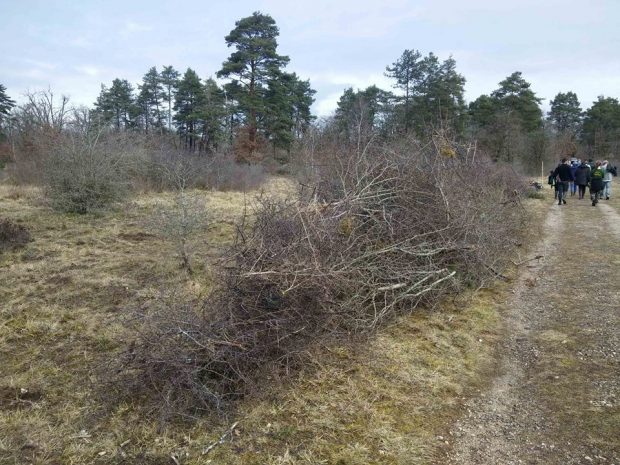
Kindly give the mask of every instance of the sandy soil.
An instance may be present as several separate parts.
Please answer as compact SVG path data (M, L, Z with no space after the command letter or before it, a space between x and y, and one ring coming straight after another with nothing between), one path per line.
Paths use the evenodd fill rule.
M603 201L595 208L587 201L570 198L567 205L551 207L546 220L545 235L533 256L540 254L545 257L526 264L514 292L504 308L505 335L499 348L497 374L485 391L467 403L464 417L450 428L446 440L451 445L437 464L620 464L620 216L611 203Z

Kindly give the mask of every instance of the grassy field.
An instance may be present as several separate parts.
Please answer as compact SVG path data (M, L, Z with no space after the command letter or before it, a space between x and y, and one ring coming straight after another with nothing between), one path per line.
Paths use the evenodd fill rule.
M235 220L255 194L203 192L209 226L194 238L196 273L190 277L181 270L172 243L146 227L158 205L173 202L170 194L139 195L122 208L100 216L75 216L56 213L42 204L38 190L0 185L0 215L29 228L34 240L23 249L0 254L0 463L67 464L97 463L190 464L332 464L336 465L429 463L451 440L445 436L446 427L459 411L463 399L482 387L493 367L494 342L503 334L498 312L510 288L504 283L442 304L432 311L420 311L400 319L363 343L318 348L308 369L285 382L266 385L263 393L242 403L228 418L203 417L190 421L158 418L150 401L141 398L111 399L102 368L132 341L132 331L125 321L128 309L137 308L173 290L180 298L198 300L210 290L212 262L233 236ZM265 188L272 195L286 196L292 188L288 182L274 178ZM546 211L545 201L529 200L527 204L537 219ZM216 447L209 448L236 423L236 427Z

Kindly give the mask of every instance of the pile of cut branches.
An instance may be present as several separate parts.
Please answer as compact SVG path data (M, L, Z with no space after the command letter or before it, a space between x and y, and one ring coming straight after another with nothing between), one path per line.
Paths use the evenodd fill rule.
M222 407L233 399L252 391L267 377L281 376L297 369L313 345L369 332L394 316L436 303L440 296L495 279L509 259L524 215L519 201L526 185L512 170L475 155L464 147L455 146L449 151L432 143L423 146L413 143L332 156L324 165L311 189L306 188L295 202L259 201L252 218L242 225L218 287L200 309L184 306L166 306L146 314L141 338L129 359L145 380L155 383L160 392L187 405Z

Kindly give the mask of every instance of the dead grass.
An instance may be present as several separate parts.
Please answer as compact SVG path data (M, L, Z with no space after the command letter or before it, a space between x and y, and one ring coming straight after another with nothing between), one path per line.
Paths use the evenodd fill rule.
M35 239L25 249L0 255L0 463L66 464L81 463L201 464L210 462L221 464L426 464L445 443L437 438L458 410L464 397L481 387L493 364L493 343L501 334L497 309L508 291L506 285L459 298L436 309L401 318L364 345L316 348L313 365L285 386L274 381L259 398L241 405L233 419L200 418L193 422L158 422L139 399L104 404L97 389L100 364L126 346L127 336L121 317L125 308L144 303L165 288L176 287L198 299L210 290L209 266L199 268L190 281L177 267L172 244L143 230L144 220L157 202L171 201L167 194L138 197L123 209L103 216L58 215L40 204L33 188L16 193L13 187L0 186L0 215L27 226ZM234 220L252 194L210 192L205 195L214 221L197 250L196 263L210 263L219 247L230 242ZM219 438L233 421L241 421L231 439L204 457L201 451ZM267 190L278 195L286 195L291 185L276 179ZM541 201L527 201L539 216Z

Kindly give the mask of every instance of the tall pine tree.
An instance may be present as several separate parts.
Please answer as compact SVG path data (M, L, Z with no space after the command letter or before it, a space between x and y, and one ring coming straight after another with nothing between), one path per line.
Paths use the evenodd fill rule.
M565 93L558 93L550 103L550 111L548 117L556 130L560 132L564 132L568 131L575 135L581 126L582 114L582 110L576 94L570 91Z
M142 83L139 87L140 91L138 95L137 101L143 121L145 132L148 133L151 128L161 130L163 126L162 99L164 90L159 73L157 71L156 67L151 67L143 78Z
M179 83L175 99L174 109L176 113L174 117L177 124L178 132L188 150L193 151L198 149L197 142L200 141L202 134L202 124L204 117L204 108L206 101L206 96L205 89L199 77L194 70L188 68Z
M175 95L179 82L180 73L171 66L164 66L160 74L160 82L163 89L162 94L162 98L167 104L167 123L168 130L172 130L172 112Z
M288 62L290 58L277 54L277 38L279 31L272 17L255 11L252 16L241 19L235 23L235 28L225 38L228 47L235 47L236 51L222 64L222 69L216 74L220 78L232 77L236 92L235 98L244 116L248 131L248 150L250 158L257 147L257 137L259 117L265 112L266 106L265 98L269 81L277 77L282 69Z

